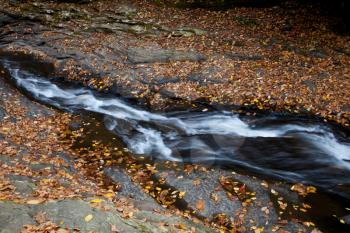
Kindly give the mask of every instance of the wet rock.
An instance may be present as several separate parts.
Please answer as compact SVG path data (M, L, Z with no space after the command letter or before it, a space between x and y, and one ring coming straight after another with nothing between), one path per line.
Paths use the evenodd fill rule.
M317 58L327 58L328 55L324 50L320 49L316 49L309 51L310 56Z
M316 76L316 78L324 79L328 79L331 75L327 72L319 72Z
M2 27L6 25L12 21L14 19L9 16L4 14L2 14L0 13L0 27Z
M217 168L208 170L193 170L189 169L185 167L187 166L164 170L160 167L157 177L166 179L166 183L175 189L185 193L183 200L188 204L188 208L195 210L197 214L210 220L214 220L218 214L225 214L228 218L235 219L237 213L245 212L245 216L243 220L243 225L248 229L254 226L263 226L267 232L271 232L273 225L278 224L279 218L274 208L269 204L272 202L270 188L264 188L261 184L261 180L248 176L244 176L230 171ZM302 225L296 223L292 223L283 227L291 232L295 232L296 229L304 229ZM229 181L237 184L237 186L233 186L231 190L223 185L222 181L223 177ZM292 195L288 193L288 200L294 201L298 199L297 195ZM284 191L289 188L282 185L275 188ZM262 212L262 210L268 210L268 215ZM245 201L248 200L250 204Z
M63 228L67 228L71 230L77 229L81 232L91 232L112 233L111 226L116 226L120 232L161 232L176 231L175 227L164 228L160 227L158 223L162 221L167 225L181 223L187 228L195 227L197 232L212 232L203 226L174 216L169 217L161 215L148 211L138 211L133 218L123 218L120 213L114 210L113 203L106 201L102 203L108 210L102 210L92 207L88 201L80 200L64 200L60 201L51 201L45 204L35 205L23 205L10 202L0 202L0 217L1 233L19 232L25 224L37 225L33 218L39 213L45 213L46 220L53 222ZM89 215L93 216L90 221L85 221L85 217Z
M220 174L211 171L209 172L193 172L188 175L184 172L180 171L174 171L171 170L167 171L163 171L167 173L166 178L167 184L174 187L178 190L186 192L184 200L188 203L189 207L197 211L200 215L210 219L216 214L223 213L230 215L234 213L241 208L241 203L236 201L229 200L226 194L222 189L215 191L218 186L220 186L219 181ZM199 200L203 200L203 204L202 208L198 209L198 204L197 204ZM193 181L197 180L201 183L198 185L194 185ZM215 197L216 195L217 201L213 200L214 195Z
M33 192L36 187L37 186L33 183L29 181L13 181L12 183L16 188L16 193L18 193L22 196L28 196Z
M128 5L123 5L119 7L117 13L118 11L118 14L125 16L130 17L136 14L137 13L137 9L132 6Z
M54 115L54 114L53 110L50 109L42 106L36 103L31 102L31 101L28 100L25 102L29 103L26 105L27 109L27 116L32 119L37 117L40 116L50 116Z
M33 180L29 177L27 176L16 175L10 174L6 176L8 178L12 181L24 181L29 182Z
M344 48L334 48L334 50L341 54L343 54L347 56L350 56L350 50L348 50Z
M305 49L298 48L288 44L284 44L283 46L284 50L291 51L297 54L304 56L316 58L323 58L321 59L327 58L328 54L324 50L320 48L314 49L309 50Z
M142 82L140 83L155 85L161 85L171 83L176 83L180 81L181 79L178 77L155 77L151 79L145 79L139 80Z
M137 128L137 123L133 121L129 121L121 119L114 119L106 117L105 119L105 123L106 127L115 132L116 132L117 135L125 136L129 137L127 136L135 135L135 133L138 133L134 130Z
M114 215L114 216L110 213L97 210L92 208L88 203L78 200L66 200L62 201L56 202L51 202L37 208L37 211L47 212L47 218L52 221L58 224L63 222L62 226L66 228L73 229L79 229L83 232L89 232L93 231L100 232L111 232L110 228L110 224L116 225L123 231L136 232L134 228L127 225L123 222L122 218L118 215ZM85 216L90 215L94 216L92 220L88 222L84 221ZM72 215L75 218L71 218Z
M154 63L158 62L179 61L201 61L206 60L204 56L198 53L192 52L183 52L165 49L157 48L139 48L133 47L135 48L129 48L127 52L128 61L135 64L142 63Z
M139 25L134 25L130 27L129 30L134 33L137 34L141 34L146 32L145 26Z
M342 105L342 110L346 112L350 112L350 105L344 105L343 107Z
M98 24L93 24L90 28L89 30L92 31L100 32L111 33L125 32L135 34L145 34L149 32L152 33L145 25L142 25L138 24L132 25L129 23L100 23Z
M316 85L313 81L309 80L303 80L301 83L306 86L307 86L310 91L315 92L316 90Z
M62 201L53 201L43 205L35 205L31 206L15 204L7 202L5 203L0 203L1 212L0 215L0 223L2 227L2 232L19 232L23 225L28 224L36 224L32 217L33 216L40 212L46 212L45 217L49 220L64 228L73 229L78 229L82 232L89 232L93 231L98 232L111 232L111 225L119 226L117 228L123 232L138 232L138 229L144 227L152 233L150 224L144 223L145 224L138 223L141 221L125 220L116 212L107 212L94 209L86 202L79 200L64 200ZM88 222L84 221L85 216L90 215L94 216L92 220ZM73 218L70 216L76 216Z
M6 115L6 111L0 106L0 122L4 119Z
M184 28L179 28L174 31L173 31L172 35L175 36L183 36L187 37L194 36L199 36L207 34L207 31L201 29L190 27L182 27Z
M0 201L0 227L1 225L0 233L9 233L18 232L22 229L23 225L30 224L35 224L35 222L33 218L32 217L32 211L29 207L22 205L17 204L10 202L4 202Z
M30 164L30 168L35 171L46 170L46 169L51 170L55 169L53 168L55 167L51 164L45 163L40 163L36 164Z
M174 92L170 91L165 88L162 88L159 92L159 93L163 98L174 99L178 99L178 98Z
M0 154L0 163L5 164L8 166L15 166L15 161L13 161L13 159L4 155ZM0 140L4 140L4 138L1 134L0 136Z
M147 201L149 205L151 205L153 209L157 208L161 207L154 201L154 199L149 196L142 191L141 187L133 182L129 176L119 169L117 168L106 168L105 170L104 168L104 173L115 182L120 184L122 185L119 194L124 196L131 197L132 197L133 200L138 201Z

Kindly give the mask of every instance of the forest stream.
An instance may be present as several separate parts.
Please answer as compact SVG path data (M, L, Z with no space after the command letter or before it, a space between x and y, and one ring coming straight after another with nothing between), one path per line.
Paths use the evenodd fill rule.
M18 88L34 99L47 105L76 114L95 114L103 122L106 129L118 138L134 155L145 156L152 161L173 161L184 164L200 164L210 167L219 167L226 170L238 169L246 174L251 174L291 183L301 183L316 187L318 192L307 198L308 202L316 203L317 212L311 211L304 215L327 229L327 223L333 223L331 233L337 225L342 230L346 225L339 223L337 218L350 218L349 210L343 207L349 206L350 184L350 143L349 132L339 127L325 123L319 120L295 115L269 114L264 114L257 116L247 116L227 111L209 111L205 109L201 111L151 112L131 104L116 96L98 93L89 89L59 82L53 77L45 77L33 70L25 69L31 65L9 57L2 57L0 61L4 69L8 72L10 80ZM329 206L337 207L330 210Z

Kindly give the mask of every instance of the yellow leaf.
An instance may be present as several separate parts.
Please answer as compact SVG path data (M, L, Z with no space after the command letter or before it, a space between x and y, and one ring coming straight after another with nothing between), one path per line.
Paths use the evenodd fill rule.
M88 222L92 220L93 219L93 215L90 214L85 217L85 221Z
M44 202L44 200L42 199L30 199L32 200L28 200L27 203L27 204L34 205L40 204Z
M205 203L203 199L198 199L200 200L197 200L195 204L196 208L200 211L204 211L205 205Z
M48 179L45 178L41 180L43 183L48 183L52 180Z
M178 198L179 197L181 199L185 196L186 192L179 192Z
M108 198L113 197L116 195L113 193L105 193L107 194L103 194L103 196Z
M89 201L91 202L89 203L100 203L104 201L105 200L99 199L94 199Z
M312 186L308 186L307 189L307 193L316 193L316 189L317 191L316 187Z
M304 225L309 227L312 226L314 227L316 225L312 222L303 222Z
M186 225L182 224L184 223L179 223L177 226L178 228L182 230L186 230Z

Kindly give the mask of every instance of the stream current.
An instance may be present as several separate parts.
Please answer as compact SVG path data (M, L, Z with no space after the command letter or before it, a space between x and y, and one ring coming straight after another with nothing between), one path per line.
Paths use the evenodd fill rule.
M229 167L239 167L260 174L293 182L301 182L318 186L344 196L349 196L349 192L342 193L344 189L339 187L348 187L350 183L350 139L346 133L327 124L300 117L283 117L271 114L257 117L240 116L232 112L222 111L153 113L134 106L115 96L103 95L86 88L75 88L60 84L49 78L21 68L20 64L10 59L1 59L0 61L18 87L40 101L66 111L74 112L85 111L101 114L107 129L115 133L128 147L135 154L147 155L154 159L177 161Z

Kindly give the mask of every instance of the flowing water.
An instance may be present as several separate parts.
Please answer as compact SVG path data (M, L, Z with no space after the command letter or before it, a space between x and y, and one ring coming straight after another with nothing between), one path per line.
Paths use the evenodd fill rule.
M11 60L4 59L0 61L18 87L30 94L34 98L45 103L67 111L85 111L103 114L104 123L107 129L115 133L128 147L135 154L147 155L153 159L195 163L227 167L239 167L255 173L292 182L301 182L314 185L349 199L350 175L350 139L348 133L338 128L336 129L328 124L302 117L284 117L272 114L258 117L248 116L240 116L234 113L225 111L207 112L190 112L154 113L135 107L115 96L98 94L89 89L72 87L58 83L51 79L33 73L21 68L18 63Z

